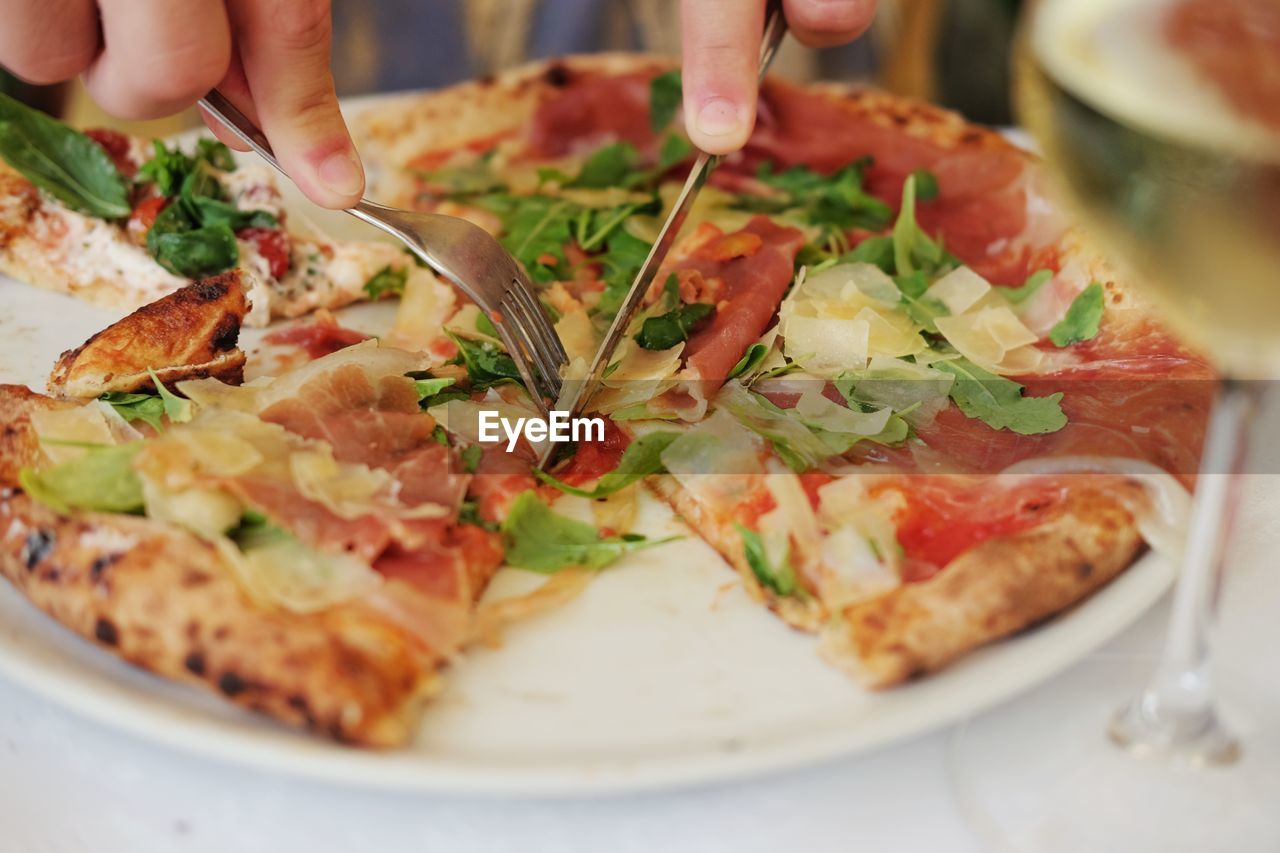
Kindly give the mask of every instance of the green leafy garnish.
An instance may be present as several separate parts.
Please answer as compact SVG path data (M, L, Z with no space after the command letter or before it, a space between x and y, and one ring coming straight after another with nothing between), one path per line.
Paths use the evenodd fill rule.
M142 421L158 431L163 430L164 402L158 395L142 393L118 392L105 392L98 398L108 404L122 417L128 422Z
M1067 424L1067 419L1060 406L1063 394L1059 392L1043 397L1024 397L1024 386L1011 380L986 371L963 358L931 362L930 367L956 376L948 394L966 416L980 420L995 429L1007 429L1018 434L1032 435L1056 432Z
M784 560L782 566L775 567L770 563L760 535L739 524L734 524L742 540L744 556L754 575L761 585L781 596L793 595L798 589L796 575L788 560Z
M124 513L137 513L143 509L144 501L141 482L133 468L133 462L142 445L138 442L119 445L91 447L80 457L39 471L29 468L22 469L19 476L22 487L34 499L58 512L78 510Z
M664 137L659 149L659 156L658 167L659 171L664 172L685 159L693 153L695 149L691 142L679 134L672 133Z
M402 294L405 288L408 274L407 269L403 268L396 269L388 264L372 276L363 286L363 290L370 300L376 300L387 294Z
M482 390L497 384L508 382L521 382L519 371L511 357L496 345L487 341L474 341L449 332L449 336L457 345L459 349L458 359L466 367L472 391Z
M1063 347L1089 340L1098 334L1100 321L1104 310L1105 298L1104 289L1101 283L1095 281L1086 287L1073 301L1062 320L1053 326L1049 335L1051 342L1059 347Z
M655 135L671 123L682 100L682 81L681 72L677 69L659 75L650 82L650 126Z
M541 481L566 493L590 499L600 499L616 492L649 475L660 473L665 470L661 460L661 454L680 434L675 432L652 432L639 437L628 446L621 457L617 468L601 477L594 489L588 490L566 484L557 478L535 468L534 473Z
M190 400L180 397L169 390L156 375L153 369L148 368L148 372L162 402L163 412L171 423L181 423L190 421L192 414L192 405Z
M456 380L452 377L434 377L428 376L424 378L414 378L415 386L420 402L428 400L439 394L447 388L456 384Z
M1054 272L1048 269L1040 269L1030 275L1022 286L1002 288L999 291L1007 301L1015 305L1021 304L1033 296L1047 283L1053 278Z
M827 176L803 166L795 166L780 173L774 173L770 163L762 164L757 173L757 179L780 192L778 197L762 197L742 196L734 203L737 208L776 215L792 216L807 224L840 231L855 227L878 229L888 224L893 213L888 205L863 190L863 171L866 160L850 164L833 175Z
M893 229L893 244L896 275L908 275L919 270L931 274L937 271L948 259L941 245L928 236L918 225L915 217L916 187L916 177L913 173L904 183L901 208Z
M234 267L240 258L234 231L225 224L196 227L186 218L181 205L171 204L157 218L147 235L147 245L151 254L162 267L178 276L194 279L218 273Z
M459 454L460 460L466 473L474 473L477 469L483 455L483 448L477 444L471 444L462 449Z
M226 534L237 546L241 552L247 553L255 549L269 546L294 539L291 533L270 521L265 514L250 509L242 515L239 523Z
M640 347L651 350L665 350L687 340L696 329L715 314L715 306L709 303L693 303L679 306L665 314L645 319L639 332L635 335L635 339Z
M638 156L635 148L630 143L620 142L599 148L588 159L577 176L565 186L588 189L600 189L627 185L629 177L633 175Z
M236 166L234 156L224 144L215 140L200 139L194 156L188 156L176 146L169 148L163 141L154 140L154 156L139 168L135 180L141 183L153 182L162 196L173 197L178 195L189 175L206 165L223 172L234 171Z
M525 491L516 498L501 526L506 552L506 561L511 566L548 574L570 566L599 569L615 561L626 553L666 542L671 539L651 540L637 534L602 537L594 526L556 514L531 491Z
M914 171L911 176L915 179L915 196L918 201L931 201L939 195L939 186L936 176L926 169L921 168Z
M480 515L478 503L472 499L461 503L458 512L458 523L467 524L480 527L491 532L496 532L500 529L498 525L485 519Z
M103 148L86 136L0 92L0 157L32 183L70 209L103 219L114 220L130 216L131 210L125 180Z
M733 379L755 370L768 354L770 348L763 343L757 342L751 345L730 371L727 378Z
M873 264L891 276L896 271L894 241L891 236L873 236L865 239L852 250L839 258L839 263L846 263L863 262Z

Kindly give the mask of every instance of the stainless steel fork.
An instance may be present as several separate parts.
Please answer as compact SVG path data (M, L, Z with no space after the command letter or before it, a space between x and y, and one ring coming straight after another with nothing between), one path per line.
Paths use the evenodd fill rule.
M542 415L549 416L548 401L555 401L561 392L561 369L569 359L520 264L487 231L461 218L407 211L381 205L364 199L345 211L401 241L417 257L459 287L491 319ZM284 175L263 132L216 89L199 102L202 107Z

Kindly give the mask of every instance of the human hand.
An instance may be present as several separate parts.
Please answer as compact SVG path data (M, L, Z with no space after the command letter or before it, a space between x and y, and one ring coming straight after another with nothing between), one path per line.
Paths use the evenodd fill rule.
M216 86L265 131L281 164L308 197L327 208L351 207L363 192L364 173L338 107L330 66L331 18L328 0L0 0L0 62L16 75L36 84L57 83L81 74L90 93L106 111L125 119L155 118L185 109ZM248 149L206 117L218 138L241 151Z
M683 82L684 113L688 133L695 146L712 154L726 154L743 147L755 122L759 47L764 21L765 0L682 0ZM851 41L865 31L874 13L877 0L785 0L784 11L791 33L801 42L812 47L827 47Z

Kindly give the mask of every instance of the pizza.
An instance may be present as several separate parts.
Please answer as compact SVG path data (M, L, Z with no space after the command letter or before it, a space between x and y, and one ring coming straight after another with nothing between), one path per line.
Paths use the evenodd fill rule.
M237 162L228 148L212 139L200 139L187 146L131 137L103 128L79 133L5 96L0 97L0 235L0 271L33 285L67 293L110 308L131 310L173 292L192 281L235 269L241 271L248 301L247 323L264 326L273 318L298 316L320 308L331 309L380 294L387 284L402 281L414 267L402 251L389 243L336 240L305 224L291 221L272 171L264 162Z
M881 92L769 80L751 142L716 168L590 406L603 435L559 448L548 470L535 470L527 441L492 440L481 427L487 412L512 420L538 413L490 320L457 291L417 266L378 289L401 297L392 332L377 340L324 313L270 332L268 343L293 355L273 362L237 346L256 278L245 268L204 277L144 306L57 361L46 394L11 386L0 389L0 571L40 607L79 633L157 674L208 687L243 706L345 742L382 747L405 743L448 662L510 620L552 608L629 551L663 546L631 529L644 493L660 497L737 572L747 590L793 628L819 635L822 655L868 688L887 688L940 669L975 649L1068 611L1178 532L1216 382L1204 358L1171 336L1052 204L1034 156L949 112ZM582 376L693 158L679 127L680 74L656 58L608 55L550 61L439 92L406 96L363 114L355 129L380 201L468 218L493 232L526 268L571 357L566 379ZM501 565L549 576L541 590L494 610L479 599Z

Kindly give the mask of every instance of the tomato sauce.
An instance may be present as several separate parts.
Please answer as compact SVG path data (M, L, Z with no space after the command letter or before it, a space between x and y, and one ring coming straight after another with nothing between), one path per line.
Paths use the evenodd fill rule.
M574 455L563 470L557 474L558 478L571 485L577 486L596 479L616 469L623 454L630 442L630 438L611 420L605 419L604 439L600 441L586 441L579 443Z

